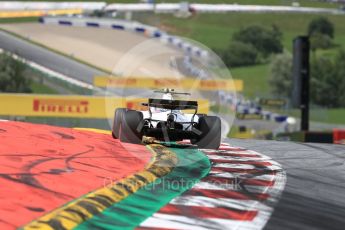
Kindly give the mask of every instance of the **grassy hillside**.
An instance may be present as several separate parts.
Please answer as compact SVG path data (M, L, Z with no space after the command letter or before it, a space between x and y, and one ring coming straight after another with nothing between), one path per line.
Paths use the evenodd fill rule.
M265 64L266 65L259 65L247 67L243 67L235 68L231 69L231 74L233 78L239 79L243 80L244 84L244 87L245 95L249 97L253 98L257 96L263 96L261 97L267 96L267 92L269 92L268 78L269 72L269 65Z
M320 15L302 14L276 14L270 13L260 14L238 13L229 13L227 14L200 14L188 19L182 19L169 15L160 15L159 19L155 18L150 18L146 19L148 23L154 24L175 34L193 39L200 42L213 49L223 49L227 47L230 42L233 33L243 27L252 24L258 24L268 26L274 24L279 27L283 34L283 45L288 52L292 52L292 41L296 36L306 34L308 25L311 20ZM268 63L263 65L237 68L231 68L230 71L232 74L233 78L243 79L245 84L245 89L244 94L250 97L267 95L270 92L268 83L269 67ZM335 37L334 41L338 46L332 49L319 52L325 55L334 55L340 47L345 47L345 15L324 15L335 25Z
M38 17L26 17L22 18L0 18L0 23L16 23L31 22L36 22L38 21Z
M291 50L292 44L292 39L298 35L302 35L306 33L309 22L319 15L303 14L279 14L267 13L263 14L245 13L229 13L227 14L200 14L188 19L182 19L174 17L170 15L161 15L157 24L165 27L172 32L180 35L194 39L212 48L223 48L227 46L233 33L242 27L253 24L259 24L268 26L274 24L280 28L284 35L283 40L284 46L289 50ZM345 45L345 23L343 23L345 19L345 15L325 15L335 26L335 42L342 45Z
M296 36L306 34L309 22L314 18L321 15L283 14L259 14L237 13L227 14L199 14L189 19L181 19L168 15L160 16L160 19L152 22L173 33L196 40L211 48L222 49L226 48L230 42L233 33L243 27L252 24L259 24L267 26L274 24L280 28L283 34L283 44L286 51L292 52L292 41ZM244 94L249 97L253 98L257 96L269 96L270 88L268 81L269 77L269 64L263 64L254 66L235 68L230 69L233 78L244 80ZM345 15L324 15L335 25L335 37L334 42L338 45L335 48L323 51L318 51L318 55L333 56L339 48L345 48ZM330 109L326 110L311 110L311 120L329 123L341 124L345 123L344 109ZM295 111L289 111L295 116L299 116L299 112Z
M41 94L60 94L57 91L47 86L34 81L33 81L30 86L30 87L32 91L32 93Z

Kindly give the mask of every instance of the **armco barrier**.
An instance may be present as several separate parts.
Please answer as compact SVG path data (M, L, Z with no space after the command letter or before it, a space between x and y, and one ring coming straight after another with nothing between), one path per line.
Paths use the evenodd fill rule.
M117 88L121 87L128 88L163 88L167 87L171 88L190 89L213 91L223 90L224 91L243 91L243 80L224 80L220 79L214 80L205 80L186 78L181 79L167 78L160 78L162 79L154 78L135 78L133 77L129 78L125 78L105 76L94 76L94 86L100 87Z
M182 39L177 36L173 36L166 33L167 32L162 31L155 27L143 24L138 22L115 19L108 19L98 18L84 17L80 18L76 17L44 17L40 19L40 22L45 24L62 25L74 26L87 27L95 27L111 29L131 31L137 33L142 34L149 37L158 39L165 44L168 44L185 52L189 55L195 56L207 59L209 55L207 51L193 44Z
M7 116L20 116L55 117L65 117L88 118L111 118L114 114L114 110L117 108L121 108L126 107L126 108L139 110L146 109L141 104L142 102L146 102L147 98L137 98L133 99L116 97L86 96L72 96L50 95L26 94L12 94L6 93L4 94L0 94L0 115ZM209 109L209 102L206 100L198 100L199 107L198 112L207 114Z

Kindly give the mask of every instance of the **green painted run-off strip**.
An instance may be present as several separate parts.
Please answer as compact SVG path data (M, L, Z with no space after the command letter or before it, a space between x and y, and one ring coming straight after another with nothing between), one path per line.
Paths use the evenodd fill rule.
M89 229L133 229L140 225L143 221L152 215L173 199L189 189L202 178L206 176L210 169L210 163L208 159L203 153L196 149L168 148L177 155L179 162L176 168L173 169L171 173L142 188L122 201L108 208L103 212L97 215L77 226L76 229L80 230Z

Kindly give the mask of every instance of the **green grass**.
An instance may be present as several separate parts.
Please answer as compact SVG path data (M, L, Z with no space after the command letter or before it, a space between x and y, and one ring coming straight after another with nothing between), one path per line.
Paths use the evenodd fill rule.
M329 123L340 124L345 124L345 109L328 109L325 111L326 115L326 119L320 120L322 119L316 119L316 121L320 121Z
M286 48L291 51L293 38L297 36L306 34L308 25L311 20L320 15L302 14L290 14L256 13L230 13L226 14L199 14L194 17L187 19L182 19L174 17L170 15L162 15L159 19L159 24L163 25L173 33L193 39L202 43L211 48L223 48L227 47L231 39L232 34L239 29L252 24L259 24L267 26L274 24L278 26L283 33L283 43ZM335 43L345 46L345 23L343 23L345 19L345 15L325 15L335 25Z
M38 21L38 17L26 17L22 18L0 18L0 23L17 23L32 22L36 22Z
M239 79L243 80L244 84L244 89L243 94L247 97L253 98L257 96L268 96L266 95L270 92L268 80L269 76L269 65L268 64L264 64L260 65L234 68L230 69L231 74L234 79Z
M59 94L58 92L51 88L47 86L34 81L33 80L30 86L31 90L32 88L32 93L43 94Z

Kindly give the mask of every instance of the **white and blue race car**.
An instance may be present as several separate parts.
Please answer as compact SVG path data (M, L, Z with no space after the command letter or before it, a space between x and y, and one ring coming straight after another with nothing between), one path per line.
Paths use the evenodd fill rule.
M141 143L143 136L156 138L158 140L168 142L189 139L191 143L196 145L200 148L209 149L218 149L221 142L221 121L219 117L215 116L210 116L203 114L198 114L198 101L174 100L172 96L177 94L190 95L187 93L180 93L176 92L172 89L165 89L160 91L154 91L157 93L163 93L162 99L149 98L147 103L142 103L149 108L145 111L130 110L125 108L120 108L116 109L114 119L112 131L112 136L122 142L133 143L137 144ZM194 113L184 113L183 110L194 110Z

